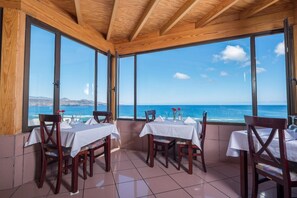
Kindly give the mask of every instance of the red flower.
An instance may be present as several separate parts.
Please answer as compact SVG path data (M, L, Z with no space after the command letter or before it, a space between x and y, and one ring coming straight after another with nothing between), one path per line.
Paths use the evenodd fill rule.
M176 111L176 108L172 108L173 111Z
M57 112L58 114L63 113L66 111L64 110L58 110Z
M180 109L182 108L178 108L178 111L182 110Z

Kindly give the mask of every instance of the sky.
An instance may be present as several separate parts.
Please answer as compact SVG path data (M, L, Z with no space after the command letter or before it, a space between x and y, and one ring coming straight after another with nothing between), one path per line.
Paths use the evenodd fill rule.
M137 104L144 105L153 104L208 105L215 104L219 105L238 104L251 104L251 77L250 54L250 41L248 37L242 39L232 40L169 50L137 55ZM258 104L286 104L285 65L283 41L283 34L275 34L256 38L257 75L258 87ZM120 78L120 104L133 104L133 70L133 57L127 57L121 59L120 66Z
M239 39L181 48L137 55L137 104L200 104L251 104L250 38ZM60 98L66 98L78 100L83 99L94 100L94 67L95 55L98 54L98 88L98 98L100 102L106 102L107 84L107 56L96 52L92 49L63 36L61 42ZM257 76L258 104L286 104L285 65L283 34L256 37ZM54 33L49 32L32 25L31 36L30 81L29 96L53 97L54 68L54 49L55 37ZM119 82L120 104L133 104L134 98L134 57L120 58Z

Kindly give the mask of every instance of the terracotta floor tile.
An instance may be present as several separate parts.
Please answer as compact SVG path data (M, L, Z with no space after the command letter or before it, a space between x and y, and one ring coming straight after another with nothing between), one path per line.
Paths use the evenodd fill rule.
M97 174L93 175L93 177L88 177L88 178L85 182L85 188L104 187L103 186L111 185L115 183L113 177L112 173L110 171L109 173Z
M142 197L147 196L152 194L151 190L149 188L146 183L142 180L139 180L135 181L129 182L117 184L118 191L120 196L120 198L125 198Z
M156 194L156 198L191 198L191 197L185 190L181 189L177 190L175 190L171 191L158 194Z
M127 161L121 161L115 162L111 164L111 168L113 172L121 170L134 169L135 167L131 161L129 160Z
M140 173L143 178L148 178L155 177L165 175L167 174L160 168L161 167L155 166L152 168L147 166L147 167L138 168L139 173Z
M163 176L151 178L145 179L145 180L147 184L154 194L164 192L173 190L181 188L173 179L166 175L167 176Z
M131 160L135 167L138 168L143 167L147 167L148 165L145 160L139 159L134 159L132 160Z
M63 175L62 177L62 181L61 185L59 194L60 193L69 192L71 191L71 178L72 176L70 172L68 175ZM79 190L83 190L84 186L84 184L85 180L81 177L78 177L78 188ZM56 180L53 180L50 182L51 188L49 192L49 194L54 194L54 192L56 185Z
M11 196L18 188L17 186L16 188L5 190L0 190L0 197L3 198L7 198L11 197Z
M207 173L206 173L203 171L197 168L193 168L193 173L200 177L207 182L209 182L225 179L227 178L227 176L220 173L215 170L215 168L207 168Z
M185 187L191 186L204 183L204 180L200 177L194 174L191 175L187 173L176 173L178 174L173 174L169 176L174 179L180 186L184 188Z
M84 192L84 198L96 198L101 197L116 198L120 197L118 195L117 189L115 185L108 185L110 186L106 186L95 188L85 189Z
M227 165L215 167L215 171L216 171L222 174L227 176L228 177L232 177L239 176L240 174L240 169L238 168L236 168L230 164L227 164Z
M84 192L83 190L79 190L79 193L78 193L74 195L70 195L70 194L71 193L67 192L56 194L52 194L47 196L47 198L83 198L83 194Z
M237 182L229 178L230 179L226 179L209 183L210 184L217 189L226 195L231 198L235 198L240 197L240 183Z
M197 185L186 188L185 189L191 196L195 198L195 197L204 198L202 197L209 198L207 197L216 198L222 198L227 197L227 196L209 184L205 183L203 184Z
M142 179L140 174L138 173L137 169L130 169L128 170L124 170L118 171L113 173L114 177L116 183L121 183L131 181L138 180Z
M114 162L125 161L129 160L128 156L125 151L117 151L111 154L111 162Z
M50 185L46 182L45 181L42 188L38 188L35 182L29 182L19 187L12 196L12 198L25 198L40 197L45 196L49 193L50 189Z
M126 151L126 153L129 159L132 160L141 160L145 161L147 156L148 155L144 152L134 151Z

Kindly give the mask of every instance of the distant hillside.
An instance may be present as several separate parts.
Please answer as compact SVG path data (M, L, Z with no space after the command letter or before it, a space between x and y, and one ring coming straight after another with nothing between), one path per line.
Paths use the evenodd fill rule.
M73 100L66 98L62 98L60 101L60 105L63 106L94 106L94 101L92 100L80 99L82 100ZM30 96L29 99L29 106L53 106L53 99L51 98L44 97L40 97ZM104 103L98 103L101 104L106 104Z

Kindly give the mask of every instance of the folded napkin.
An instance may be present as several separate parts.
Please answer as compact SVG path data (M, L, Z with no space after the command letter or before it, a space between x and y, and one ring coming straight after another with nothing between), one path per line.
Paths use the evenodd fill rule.
M165 121L163 117L161 116L158 117L153 121L158 122L164 122Z
M84 123L87 125L91 125L98 124L98 123L93 117L89 119Z
M193 118L189 117L187 117L187 118L184 122L184 124L196 124L196 122Z
M66 122L61 122L60 124L60 128L63 129L68 129L73 128Z

